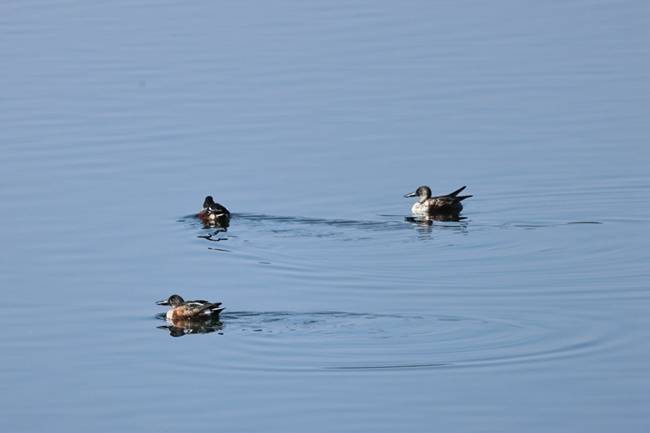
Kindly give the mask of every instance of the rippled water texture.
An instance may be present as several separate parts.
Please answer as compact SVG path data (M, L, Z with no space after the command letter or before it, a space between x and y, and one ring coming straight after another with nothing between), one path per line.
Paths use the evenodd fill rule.
M220 431L235 432L647 432L650 425L649 337L650 115L650 10L645 1L451 2L247 2L37 1L0 4L0 149L0 284L2 288L0 379L0 430L10 432ZM408 217L412 200L401 197L423 183L444 194L467 184L464 218L458 221L422 221ZM199 326L166 322L156 301L172 294L224 302L221 319ZM205 226L194 216L208 193L234 213L228 231Z

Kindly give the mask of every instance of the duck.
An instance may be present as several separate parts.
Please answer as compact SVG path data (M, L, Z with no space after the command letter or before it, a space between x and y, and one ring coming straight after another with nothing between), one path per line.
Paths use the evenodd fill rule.
M167 311L165 316L167 320L172 322L182 320L203 320L207 319L212 320L216 319L224 308L221 307L221 302L214 303L203 300L191 300L185 301L180 295L174 294L165 299L155 303L158 305L172 307Z
M463 209L462 201L473 196L469 195L459 196L458 194L464 190L466 185L446 195L432 196L431 190L426 184L418 187L415 191L404 195L405 198L416 197L420 198L413 205L411 209L412 214L421 216L442 215L458 215Z
M227 208L220 204L215 202L212 196L208 195L204 200L203 207L197 216L207 225L217 225L226 227L229 225L230 217L230 213Z

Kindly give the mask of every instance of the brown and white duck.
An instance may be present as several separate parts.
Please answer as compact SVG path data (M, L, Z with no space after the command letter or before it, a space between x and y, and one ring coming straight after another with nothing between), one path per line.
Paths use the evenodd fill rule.
M418 201L414 203L411 209L412 213L419 216L442 215L458 215L463 209L462 201L467 198L472 197L472 195L459 196L458 194L464 190L466 186L461 187L457 190L445 195L436 196L432 196L431 190L427 185L419 186L416 191L404 195L404 197L418 197Z
M216 225L224 227L228 227L230 220L230 213L227 208L220 204L215 202L212 196L207 196L204 201L202 210L198 213L198 217L202 220L204 224L213 226Z
M172 307L166 312L166 319L171 321L182 320L200 320L217 318L219 314L224 308L221 307L221 302L214 303L203 300L194 300L186 301L180 296L175 294L166 299L156 302L157 305L168 306Z

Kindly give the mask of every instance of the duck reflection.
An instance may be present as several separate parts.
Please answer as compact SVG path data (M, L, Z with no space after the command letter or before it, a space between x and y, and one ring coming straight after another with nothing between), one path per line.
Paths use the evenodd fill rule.
M435 229L449 229L465 233L467 230L467 222L465 222L466 218L455 214L435 214L431 215L405 217L405 221L411 223L414 227L420 239L425 240L431 240L434 228L434 222L455 222L460 224L437 224Z
M218 242L228 240L227 234L227 229L220 227L219 228L207 234L196 236L199 238L205 239L212 242ZM204 229L209 229L214 228L214 226L204 225Z
M192 334L205 334L222 331L224 326L222 322L217 318L209 318L205 319L166 319L167 324L156 327L159 329L164 329L169 331L170 336L175 337L179 337Z
M216 221L208 220L201 220L204 229L209 229L218 228L217 233L221 231L222 232L226 232L230 224L230 220L226 220L214 220Z
M467 219L466 217L455 214L434 214L430 215L414 216L409 217L405 217L405 221L420 225L429 226L433 225L433 221L444 222L459 222Z

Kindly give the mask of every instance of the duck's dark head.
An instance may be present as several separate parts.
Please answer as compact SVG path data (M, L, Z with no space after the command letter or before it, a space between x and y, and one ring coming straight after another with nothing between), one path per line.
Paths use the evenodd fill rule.
M419 197L419 201L421 202L431 197L431 191L429 187L425 185L424 185L417 188L416 191L404 195L404 197L410 198L411 197Z
M185 302L182 297L176 294L172 294L168 299L156 302L157 305L169 306L176 307L184 304Z
M208 209L215 205L215 202L212 196L209 195L208 197L207 195L204 201L203 206L204 209Z

